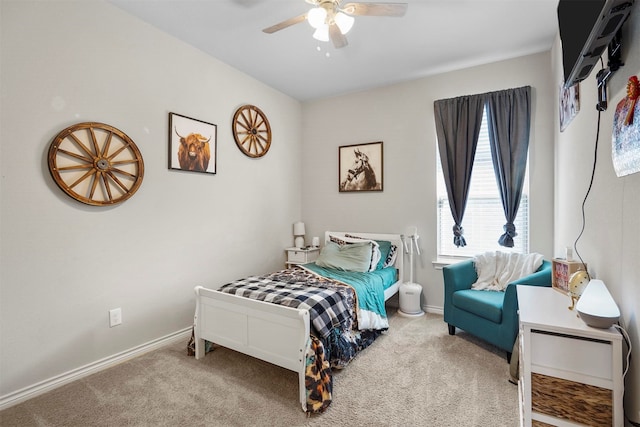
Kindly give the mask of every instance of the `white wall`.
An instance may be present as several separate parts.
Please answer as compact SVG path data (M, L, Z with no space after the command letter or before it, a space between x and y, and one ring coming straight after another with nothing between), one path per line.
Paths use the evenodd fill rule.
M425 305L435 312L442 307L442 273L431 265L436 249L434 100L527 85L533 86L533 125L531 137L531 249L551 258L575 240L580 226L580 206L590 175L596 118L594 76L581 86L582 110L565 132L558 133L558 88L561 78L558 42L553 51L426 78L384 88L303 104L283 95L103 2L42 2L2 0L0 10L0 398L23 388L187 327L192 323L194 284L216 286L246 274L279 268L285 259L282 248L291 244L291 223L299 219L306 221L308 238L330 229L388 232L402 232L408 225L418 225L423 253L417 260L416 281L424 285ZM587 229L578 247L593 272L605 281L618 302L635 348L640 348L638 325L639 287L639 174L617 179L611 165L609 144L614 104L622 98L627 77L640 71L640 25L637 11L626 26L625 66L610 83L611 107L604 113L595 183L587 207ZM45 155L53 136L68 125L89 120L102 121L122 130L135 140L145 159L145 177L141 188L131 199L113 208L83 206L62 193L49 176ZM167 170L167 113L171 111L218 124L218 175L206 175ZM337 146L384 140L384 191L380 193L338 193ZM234 145L230 124L234 109L245 103L258 105L269 117L275 138L270 151L262 160L248 159ZM627 381L627 413L640 422L640 368L636 357ZM108 309L122 306L124 323L116 328L108 328Z
M632 75L640 76L640 10L637 5L623 28L623 51L622 58L625 64L611 79L608 86L609 104L608 109L601 113L601 119L596 168L593 185L585 206L585 230L577 246L592 275L604 281L621 310L623 324L629 332L634 350L633 360L626 381L626 413L633 421L640 422L640 334L639 326L640 304L640 234L640 173L618 178L613 168L611 153L613 115L617 104L625 97L627 80ZM554 250L556 255L561 255L564 247L573 245L579 234L582 226L581 206L589 185L593 165L598 117L595 106L597 102L596 77L599 64L589 78L580 84L580 111L564 132L560 133L557 115L554 126L556 143L555 151L556 195ZM558 37L552 52L554 84L557 89L563 80L560 42ZM558 100L553 111L558 111ZM605 67L607 58L604 54Z
M547 52L459 71L442 74L388 87L303 104L303 177L302 212L309 236L318 235L328 229L389 232L404 232L407 226L417 225L423 254L416 259L415 281L423 285L423 304L431 311L441 311L443 304L442 273L432 265L437 250L436 175L436 136L433 109L434 100L530 85L532 89L532 126L530 144L531 251L542 253L548 258L552 256L553 232L553 137L555 90L551 77L550 53ZM338 146L383 141L384 145L384 189L382 193L338 193Z
M31 385L191 326L194 307L194 285L216 286L245 275L284 267L284 247L292 245L291 224L300 218L300 177L301 104L102 1L81 2L4 1L0 3L1 26L0 207L0 398ZM47 149L58 131L81 121L99 121L115 126L130 136L142 152L146 171L141 188L131 199L112 207L94 207L80 204L63 193L51 179L47 165ZM218 124L217 175L169 171L167 166L168 111ZM243 104L256 104L266 113L273 129L273 141L269 153L261 159L250 159L237 149L231 133L231 120L236 109ZM108 328L108 309L122 307L123 325Z

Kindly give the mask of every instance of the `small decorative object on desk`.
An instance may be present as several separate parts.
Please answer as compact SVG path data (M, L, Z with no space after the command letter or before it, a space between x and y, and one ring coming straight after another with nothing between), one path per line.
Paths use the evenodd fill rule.
M556 258L552 260L552 288L569 296L570 289L569 288L569 281L572 275L579 270L586 270L587 266L585 263L572 261L568 261L564 259Z
M565 257L566 261L574 261L573 258L573 248L569 247L566 247L565 250Z
M571 306L567 307L571 310L575 309L575 305L581 296L590 281L590 277L587 271L583 270L579 270L572 274L569 279L569 295L571 298Z

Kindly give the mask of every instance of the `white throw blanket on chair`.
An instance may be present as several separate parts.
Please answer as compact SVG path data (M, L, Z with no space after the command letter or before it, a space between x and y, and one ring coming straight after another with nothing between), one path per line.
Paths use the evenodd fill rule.
M488 252L474 257L474 265L479 279L472 285L472 289L479 290L487 290L504 291L509 283L522 277L532 274L543 264L543 255L535 253L527 254L498 252Z

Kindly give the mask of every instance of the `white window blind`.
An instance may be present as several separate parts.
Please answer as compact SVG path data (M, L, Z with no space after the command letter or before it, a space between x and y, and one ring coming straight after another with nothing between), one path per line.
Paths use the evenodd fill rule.
M456 247L453 241L453 233L452 229L454 222L451 213L439 155L437 147L437 172L438 252L438 257L470 257L488 251L493 251L529 253L529 191L528 162L520 205L514 224L518 235L514 239L514 248L508 248L498 245L498 239L504 232L503 227L506 221L492 163L489 141L486 111L484 112L471 179L470 189L462 225L464 231L463 235L467 243L466 247Z

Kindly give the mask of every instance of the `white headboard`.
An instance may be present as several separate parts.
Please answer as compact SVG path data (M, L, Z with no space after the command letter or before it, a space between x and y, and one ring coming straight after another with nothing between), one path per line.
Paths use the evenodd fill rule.
M388 241L397 246L397 254L394 265L398 272L398 282L393 286L385 291L385 299L388 299L387 294L392 295L396 292L400 284L404 283L404 244L402 239L402 235L398 234L363 233L359 232L345 232L325 231L325 244L330 241L330 235L341 237L345 237L346 234L373 240L383 240Z

